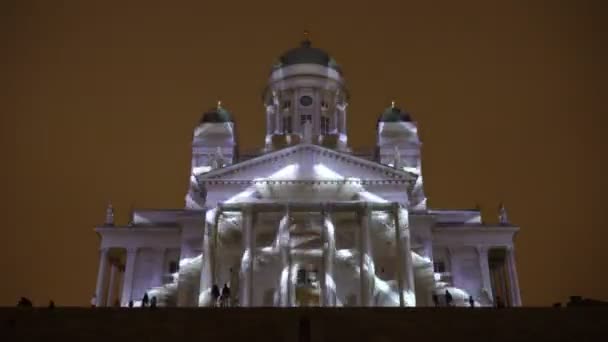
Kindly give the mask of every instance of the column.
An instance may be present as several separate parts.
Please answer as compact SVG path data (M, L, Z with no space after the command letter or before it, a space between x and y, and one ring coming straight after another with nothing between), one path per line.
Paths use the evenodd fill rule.
M344 106L340 111L341 120L340 125L340 133L345 134L346 134L346 129L347 125L346 120L346 106Z
M254 272L255 250L256 243L255 234L253 227L253 214L250 207L248 206L243 208L242 215L243 226L244 248L245 252L243 257L244 259L242 263L245 267L242 271L243 277L240 300L242 307L251 307L253 304L253 288Z
M103 298L104 292L104 287L106 282L106 278L108 263L108 256L109 248L101 248L100 251L100 257L98 273L97 280L95 296L96 302L97 307L103 306L104 302Z
M449 265L450 282L452 286L456 287L460 284L460 280L458 276L455 271L456 269L456 259L455 255L457 250L453 247L449 246L446 247L447 258Z
M121 302L123 306L126 306L131 299L131 295L132 291L135 266L136 259L137 255L137 248L127 248L126 262L124 275L123 280L123 284L122 297Z
M280 277L280 307L289 307L291 300L290 300L292 293L290 283L291 279L290 254L290 237L289 233L290 219L289 211L288 210L279 225L279 246L281 255L282 269Z
M203 292L211 288L213 284L212 273L213 258L212 243L213 228L211 223L205 221L203 236L202 257L202 266L200 284L200 292Z
M431 260L432 262L433 260L433 250L432 239L429 237L427 237L426 241L425 239L423 245L425 256Z
M481 279L482 294L485 292L489 298L487 299L493 300L492 288L491 281L490 271L488 257L488 246L477 246L476 249L478 254Z
M372 272L371 257L371 249L369 227L371 212L366 203L361 210L360 208L360 216L359 250L360 281L360 305L364 307L372 306L370 300L372 297L372 286L370 277L374 276Z
M402 230L399 218L400 206L398 203L394 203L394 207L392 211L394 217L397 259L397 273L399 289L399 294L400 306L405 306L406 302L405 301L404 292L409 292L414 293L414 280L412 264L410 240L409 233L409 229Z
M324 211L324 222L323 227L324 229L326 246L324 246L323 266L325 273L324 281L325 283L325 305L331 307L335 306L335 282L333 273L335 256L335 235L334 226L329 213Z
M109 307L113 306L114 293L116 286L116 272L118 267L113 262L110 266L110 278L108 288L108 293L107 297L106 306L110 306Z
M514 247L511 245L506 248L506 265L508 269L509 287L511 299L511 306L521 306L521 299L520 295L518 279L516 267L516 262L515 258Z

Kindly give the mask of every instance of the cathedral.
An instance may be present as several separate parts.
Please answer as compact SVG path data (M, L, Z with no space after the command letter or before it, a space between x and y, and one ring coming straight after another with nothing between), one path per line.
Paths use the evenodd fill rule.
M244 153L239 149L236 117L221 103L204 113L194 129L190 178L183 209L134 209L127 227L115 225L113 207L108 205L104 224L94 228L100 239L100 256L94 304L98 306L139 306L143 297L152 298L158 306L207 307L219 305L217 289L231 289L222 294L221 305L242 307L351 306L373 307L458 306L521 306L514 250L514 238L519 228L509 222L504 205L498 205L497 223L484 223L479 209L435 209L427 207L421 163L421 146L416 123L410 114L393 103L379 113L375 128L376 144L367 154L349 148L347 125L349 94L342 69L328 53L312 45L307 36L298 46L285 52L273 66L261 99L265 114L266 126L263 147L254 153Z

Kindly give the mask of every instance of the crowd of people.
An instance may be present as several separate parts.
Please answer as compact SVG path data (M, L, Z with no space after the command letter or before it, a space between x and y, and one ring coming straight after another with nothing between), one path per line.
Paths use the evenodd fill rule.
M225 283L221 290L217 285L212 285L211 292L212 306L217 307L230 307L235 305L232 297L230 287ZM441 304L440 297L435 293L433 293L432 298L435 307L441 307L443 303L447 307L451 307L455 306L453 302L453 296L446 288L444 296L442 296L445 300ZM157 308L157 296L148 297L148 293L145 293L141 301L141 307ZM21 297L16 307L33 307L32 301L25 297ZM498 295L495 300L495 308L504 308L505 306L501 298ZM475 301L472 295L468 297L469 307L475 307ZM96 298L93 296L91 303L91 307L96 307ZM131 299L128 303L128 308L134 308L134 301ZM48 308L53 309L55 306L54 300L49 302ZM115 306L119 307L120 303L116 300Z
M453 298L451 293L446 288L444 296L445 300L444 302L446 307L451 307L455 306L453 302ZM441 305L439 296L435 293L433 293L432 299L435 307L439 307L443 305ZM498 295L495 300L494 307L499 308L503 308L505 307L504 303ZM469 296L468 301L469 307L475 307L475 301L473 297L474 296Z

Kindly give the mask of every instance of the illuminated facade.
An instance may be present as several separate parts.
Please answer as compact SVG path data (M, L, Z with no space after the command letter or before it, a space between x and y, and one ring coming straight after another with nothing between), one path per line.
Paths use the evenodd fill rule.
M162 306L213 306L211 287L215 284L222 288L226 283L231 289L230 306L422 306L443 305L448 290L455 306L469 306L470 295L477 306L495 305L498 296L506 305L521 306L512 240L519 229L508 222L505 209L501 205L498 224L484 224L478 210L435 210L428 208L423 186L417 126L408 113L392 104L379 115L376 128L377 141L374 151L368 154L352 151L348 146L347 121L348 91L340 68L325 51L314 48L307 38L297 48L287 51L274 66L262 98L266 116L264 148L253 154L239 154L233 117L221 104L204 114L194 132L191 176L184 209L133 210L131 224L125 227L114 226L113 208L108 207L105 224L95 228L101 239L101 253L95 300L99 306L137 302L147 293Z

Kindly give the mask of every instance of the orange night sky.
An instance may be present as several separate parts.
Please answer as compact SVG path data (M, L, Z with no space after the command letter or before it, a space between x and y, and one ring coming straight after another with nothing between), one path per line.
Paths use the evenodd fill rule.
M308 28L313 45L327 50L342 66L351 94L348 122L349 140L354 147L371 146L375 140L374 126L379 113L394 100L413 114L423 141L423 170L429 205L436 208L470 208L480 204L486 221L496 223L496 208L501 199L507 206L512 221L522 227L516 242L519 277L524 305L548 305L574 294L608 300L608 228L605 223L607 185L604 166L607 156L605 145L607 32L606 5L601 1L380 1L366 2L300 1L218 1L21 1L0 3L2 50L1 140L2 156L2 234L0 238L0 305L15 305L21 295L43 306L52 298L58 305L87 305L94 291L98 259L98 239L92 227L103 222L106 203L111 200L123 225L131 206L146 208L183 207L189 176L192 131L203 112L219 100L235 115L241 149L262 147L265 121L260 95L276 57L300 42L303 30Z

